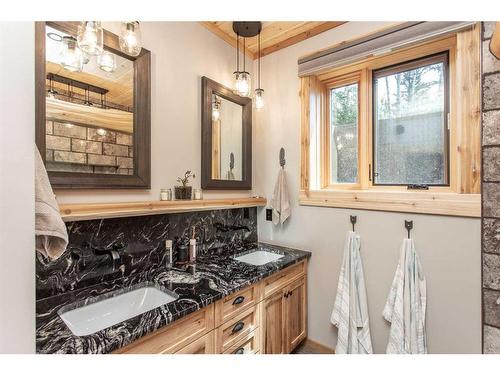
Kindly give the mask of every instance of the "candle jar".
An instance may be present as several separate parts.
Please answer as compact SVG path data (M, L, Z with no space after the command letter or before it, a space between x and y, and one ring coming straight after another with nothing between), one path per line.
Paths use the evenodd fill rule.
M171 189L161 189L160 192L160 200L163 201L168 201L172 200L172 193Z
M203 194L202 189L196 188L195 188L193 192L193 195L195 200L199 200L203 199Z

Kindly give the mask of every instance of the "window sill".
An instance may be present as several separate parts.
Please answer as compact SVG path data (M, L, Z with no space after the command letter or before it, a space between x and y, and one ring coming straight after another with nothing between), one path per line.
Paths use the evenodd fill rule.
M460 194L452 192L426 191L416 192L412 191L378 190L320 190L309 191L301 190L299 193L299 204L310 206L331 207L372 210L426 214L468 217L481 217L481 194Z

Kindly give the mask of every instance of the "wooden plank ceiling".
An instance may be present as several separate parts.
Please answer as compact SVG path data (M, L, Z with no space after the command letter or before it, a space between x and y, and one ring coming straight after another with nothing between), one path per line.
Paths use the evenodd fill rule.
M323 22L303 21L296 22L288 21L274 21L270 22L262 22L261 43L261 57L297 43L341 25L346 22L338 21ZM213 22L201 22L201 24L234 47L236 47L236 35L232 28L232 21L217 21ZM246 55L254 60L258 57L258 37L246 38ZM240 41L240 48L242 48L241 39Z

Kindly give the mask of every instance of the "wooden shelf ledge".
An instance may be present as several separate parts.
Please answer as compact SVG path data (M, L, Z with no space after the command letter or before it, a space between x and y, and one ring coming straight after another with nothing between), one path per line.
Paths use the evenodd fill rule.
M59 206L62 218L65 222L72 221L92 220L96 219L139 216L172 213L190 212L222 209L226 209L265 206L267 203L266 199L261 197L253 197L251 198L213 199L193 200L152 201L130 202L108 203L70 204L64 204Z

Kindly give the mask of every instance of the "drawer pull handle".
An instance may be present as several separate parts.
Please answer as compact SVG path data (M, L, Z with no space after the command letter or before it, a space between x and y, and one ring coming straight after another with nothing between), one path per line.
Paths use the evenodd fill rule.
M233 328L232 331L233 334L238 332L242 330L243 329L245 324L243 323L245 322L241 321L237 323L236 323Z
M239 348L232 353L234 354L244 354L244 349L245 348L241 347Z
M239 296L235 298L232 304L234 305L238 305L242 303L244 301L245 297L243 296Z

